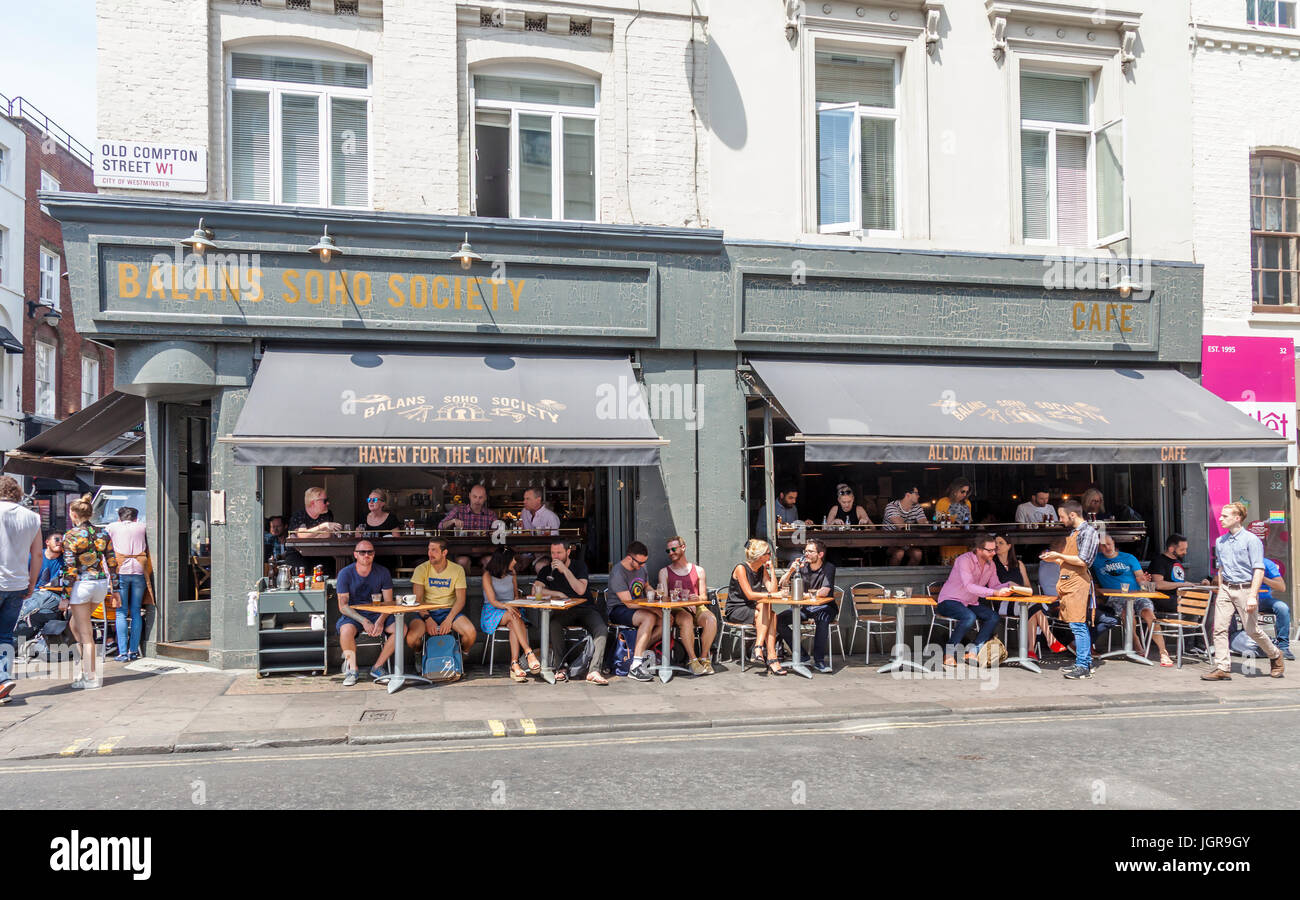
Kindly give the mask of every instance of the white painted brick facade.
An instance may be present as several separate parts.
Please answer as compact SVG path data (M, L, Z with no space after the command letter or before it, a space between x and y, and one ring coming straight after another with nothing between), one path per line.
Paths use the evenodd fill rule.
M382 18L256 7L220 0L98 0L98 138L207 145L209 152L208 200L226 200L225 119L225 54L233 47L289 41L308 52L314 43L372 60L371 164L373 208L393 211L453 215L470 213L467 67L476 62L522 58L587 69L600 78L599 148L601 221L665 225L699 224L708 214L707 136L692 114L689 74L694 73L697 98L707 91L707 18L687 15L691 3L653 0L641 4L620 2L592 6L528 2L505 4L510 9L613 19L613 35L555 35L457 24L457 4L451 0L383 0ZM691 33L697 41L693 70L689 65ZM121 191L146 197L159 192Z
M1205 330L1213 334L1294 335L1300 332L1300 317L1252 313L1249 160L1254 150L1273 149L1300 154L1300 116L1294 99L1300 92L1300 33L1258 29L1253 35L1245 26L1245 4L1234 0L1192 0L1194 44L1191 61L1194 168L1193 174L1196 259L1205 265Z

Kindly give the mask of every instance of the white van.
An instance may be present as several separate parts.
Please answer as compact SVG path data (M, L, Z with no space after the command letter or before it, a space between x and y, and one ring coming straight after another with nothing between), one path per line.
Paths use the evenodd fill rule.
M145 487L109 486L101 486L95 494L92 505L92 523L98 525L107 525L118 521L118 510L125 506L137 509L137 521L146 522L145 507Z

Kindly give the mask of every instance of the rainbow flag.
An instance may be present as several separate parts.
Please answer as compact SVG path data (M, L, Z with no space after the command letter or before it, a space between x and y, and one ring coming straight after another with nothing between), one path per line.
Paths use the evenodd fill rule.
M1270 515L1266 522L1273 524L1286 524L1286 515L1285 511L1279 510L1270 510Z

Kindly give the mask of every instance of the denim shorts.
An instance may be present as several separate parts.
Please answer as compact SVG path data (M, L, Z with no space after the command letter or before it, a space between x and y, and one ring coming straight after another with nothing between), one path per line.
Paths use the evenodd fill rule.
M427 616L433 619L434 624L441 626L451 611L451 607L436 609L428 611ZM466 617L463 611L457 614L457 618ZM423 619L425 616L421 616Z
M619 604L610 609L608 619L611 624L628 627L635 627L634 619L635 611L625 605Z
M341 633L342 628L347 624L351 624L357 628L358 635L363 634L363 626L355 620L347 616L341 615L336 622L336 632ZM371 613L361 610L352 610L358 615L362 616L368 622L372 623L378 620L379 614L375 613Z

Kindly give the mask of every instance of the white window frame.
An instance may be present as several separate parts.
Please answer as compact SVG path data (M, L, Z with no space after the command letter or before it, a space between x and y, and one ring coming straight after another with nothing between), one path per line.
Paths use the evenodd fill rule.
M477 149L476 142L477 114L480 109L508 113L510 117L508 189L510 218L519 219L519 180L520 162L519 115L550 117L552 150L551 175L552 217L537 221L601 222L601 171L600 133L601 85L597 78L557 67L504 67L497 65L476 65L468 71L470 106L472 111L469 141L471 215L477 215ZM594 219L564 219L563 175L564 171L563 142L563 122L565 118L585 119L593 123L594 164L593 171ZM594 87L594 107L581 107L483 99L478 99L473 78L483 76L577 84Z
M1096 98L1095 76L1079 73L1068 73L1022 65L1016 77L1017 105L1019 111L1020 76L1026 75L1071 80L1083 80L1087 88L1086 105L1088 120L1087 124L1064 123L1021 118L1016 141L1021 161L1017 167L1023 185L1023 153L1021 149L1021 136L1026 131L1046 134L1048 151L1046 165L1048 186L1047 205L1049 235L1048 239L1021 237L1026 245L1059 246L1057 205L1056 138L1059 133L1087 137L1086 182L1086 212L1087 234L1085 239L1089 247L1096 249L1127 239L1130 233L1128 212L1127 143L1126 118L1119 116L1108 120L1099 126L1094 126ZM1124 159L1121 164L1124 171L1123 200L1124 227L1121 231L1107 235L1098 235L1096 142L1098 133L1120 122ZM1022 224L1025 198L1021 192L1020 220Z
M85 409L99 399L99 384L100 364L98 359L81 356L81 409ZM86 390L89 384L90 390Z
M809 125L812 145L813 173L812 188L813 225L818 234L838 233L859 237L901 238L903 234L904 182L904 107L902 77L905 48L886 48L874 43L858 43L838 39L814 39L809 57L813 120ZM865 106L857 103L821 103L816 98L816 56L817 52L837 52L878 60L888 60L892 63L895 104L893 108ZM850 137L850 222L825 225L820 223L820 210L817 200L820 176L820 155L816 140L818 115L825 110L851 108L855 110L854 125ZM861 120L865 119L892 119L894 130L894 229L862 228L861 163Z
M0 287L6 286L9 277L6 266L6 254L8 246L9 229L0 225Z
M42 340L36 340L34 352L34 388L35 394L33 408L36 415L54 419L57 412L57 350L54 345ZM41 384L47 385L46 391L42 393ZM48 380L42 380L42 375L48 375ZM43 367L41 358L43 354L45 358ZM45 402L48 398L48 408Z
M4 187L7 182L10 155L10 151L7 146L0 144L0 187Z
M39 249L39 269L38 296L42 303L52 303L54 309L59 309L60 297L60 287L59 256L43 247ZM49 294L46 293L46 274L51 275L50 282L51 290Z
M319 186L321 202L311 207L345 210L373 209L373 174L375 139L372 93L374 80L374 65L365 58L330 51L324 48L299 44L240 46L228 49L225 54L225 156L226 198L232 201L233 139L232 109L235 90L268 94L270 198L266 200L242 200L237 202L283 204L281 152L281 102L284 94L316 97L318 114ZM331 204L331 145L332 105L329 101L332 97L366 100L367 136L366 202L359 206ZM293 57L303 59L366 65L368 87L358 88L244 78L233 76L233 57L236 53L244 55Z
M1247 13L1247 27L1271 28L1286 32L1294 32L1297 28L1297 15L1299 4L1294 0L1276 0L1274 7L1274 14L1272 23L1262 22L1251 22ZM1290 7L1290 15L1291 25L1279 25L1280 12L1283 5ZM1257 20L1260 0L1247 0L1255 5Z
M40 190L43 191L57 192L61 190L60 182L46 171L43 168L40 173ZM40 206L41 212L50 216L50 211L43 202Z

